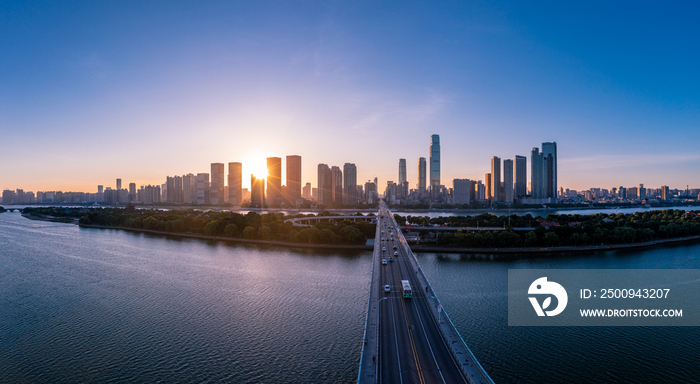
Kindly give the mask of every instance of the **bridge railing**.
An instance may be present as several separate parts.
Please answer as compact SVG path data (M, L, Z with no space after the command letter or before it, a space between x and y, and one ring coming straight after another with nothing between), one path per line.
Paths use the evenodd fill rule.
M438 324L440 332L453 357L469 382L473 384L495 384L473 354L447 314L441 302L430 284L413 252L408 245L402 231L398 230L397 235L401 243L410 255L410 260L415 267L417 273L420 280L427 285L437 304L442 310L442 315L438 315L436 306L429 305L432 314ZM460 354L450 340L438 319L442 318L445 320L448 327L447 331L455 335L459 340L460 346L465 350L468 355L468 362L459 357ZM474 368L477 372L470 370L470 366ZM481 377L474 377L476 373ZM468 364L467 366L463 362Z
M378 353L378 326L373 324L378 318L378 308L373 306L372 296L377 294L375 284L377 269L379 261L378 257L381 241L375 241L372 259L372 277L370 283L364 333L357 380L357 384L372 383L378 382L377 371L377 366L367 354L372 353L375 357ZM375 239L380 238L380 233L381 227L376 225ZM371 369L373 374L366 372ZM375 300L374 304L377 304Z

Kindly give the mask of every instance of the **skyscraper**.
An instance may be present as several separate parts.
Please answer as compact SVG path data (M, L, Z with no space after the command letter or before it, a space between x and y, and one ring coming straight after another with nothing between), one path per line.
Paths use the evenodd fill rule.
M198 173L196 181L196 201L198 205L210 204L210 192L209 173Z
M557 191L558 187L557 180L557 147L556 142L547 142L542 144L542 153L543 157L547 162L544 175L545 198L551 198L554 202L557 197Z
M503 161L503 198L506 203L512 203L514 200L514 191L513 178L514 174L513 169L513 160L507 159Z
M296 205L297 201L302 198L302 188L301 184L302 178L301 176L302 172L301 156L295 155L288 155L286 158L286 190L287 194L286 198L290 205Z
M331 171L327 164L318 164L318 181L317 185L318 201L319 204L328 205L332 204L332 176Z
M426 191L426 160L424 157L420 157L418 163L418 178L417 183L419 194L424 195Z
M116 188L117 190L121 190L122 182L123 181L119 178L117 178L116 181Z
M265 206L266 201L264 192L265 190L265 178L256 178L255 175L251 175L251 207L256 207L261 208Z
M238 162L228 162L229 169L228 180L228 202L233 205L237 206L241 205L243 199L242 192L242 163Z
M210 186L211 190L210 195L210 203L215 205L224 203L224 185L225 165L222 163L211 163L211 181Z
M267 183L266 204L279 205L281 202L281 158L277 157L267 157Z
M331 185L332 195L332 204L338 205L342 205L343 201L343 179L342 172L338 166L332 166L331 170L331 174L332 182L331 180L332 187Z
M311 183L307 182L303 188L302 198L309 199L312 197L311 192L312 190Z
M348 205L353 205L357 204L358 200L357 189L357 170L355 164L351 163L345 163L343 169L344 187L343 200L343 204Z
M533 199L542 199L544 194L543 166L542 154L539 152L539 148L535 147L531 151L531 195Z
M487 173L484 180L485 184L485 199L491 201L492 197L491 187L492 187L491 177L491 173Z
M515 181L514 185L515 193L514 192L515 197L523 196L527 195L527 161L526 157L517 155L515 157L514 167Z
M549 201L556 201L557 195L557 153L556 142L550 143L542 143L542 149L541 153L537 147L533 148L531 152L531 190L532 198L537 199L550 199Z
M501 187L501 158L494 156L491 160L491 194L492 202L499 202L503 199Z
M433 190L440 186L440 146L439 135L435 134L431 136L430 155L430 185Z
M403 185L403 182L407 181L406 174L406 159L399 159L399 177L398 175L399 181L399 185Z

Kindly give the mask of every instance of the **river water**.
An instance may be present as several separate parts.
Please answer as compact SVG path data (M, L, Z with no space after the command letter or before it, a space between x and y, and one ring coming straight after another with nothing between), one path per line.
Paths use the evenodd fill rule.
M350 383L356 380L371 271L371 253L291 250L152 236L115 230L82 229L74 225L26 220L16 212L0 214L0 382L111 382ZM696 327L508 327L507 322L507 271L511 268L700 268L700 244L630 251L616 251L503 261L447 254L418 254L419 261L463 338L496 383L685 383L700 382L700 329Z

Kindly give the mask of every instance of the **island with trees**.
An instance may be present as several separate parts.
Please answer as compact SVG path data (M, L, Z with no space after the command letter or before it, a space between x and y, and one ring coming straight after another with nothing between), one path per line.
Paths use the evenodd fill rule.
M495 216L487 213L475 216L456 216L432 218L424 216L395 216L398 222L404 227L404 231L418 231L422 239L427 239L438 248L463 249L500 249L506 253L510 249L535 249L551 251L562 250L605 248L623 248L618 245L652 245L665 242L700 238L700 215L698 211L688 211L667 209L632 213L607 214L603 213L587 215L550 214L544 218L528 215ZM451 232L445 232L438 230L445 227L468 228L481 228L477 230L459 230Z
M142 209L124 208L78 208L56 207L28 207L21 211L26 218L45 220L50 217L54 221L77 221L82 227L112 228L162 234L182 235L192 237L226 240L238 240L257 243L282 243L290 245L336 245L342 248L364 248L368 238L374 238L376 225L368 222L347 220L337 221L322 221L307 227L295 226L287 219L316 216L311 214L306 215L302 214L290 216L279 213L262 213L250 212L243 214L226 211L198 211L193 209L175 210ZM338 216L328 212L321 212L317 216Z

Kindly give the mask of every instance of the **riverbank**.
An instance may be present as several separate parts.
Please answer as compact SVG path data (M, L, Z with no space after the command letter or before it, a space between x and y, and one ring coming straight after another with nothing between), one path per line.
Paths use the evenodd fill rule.
M700 241L700 235L677 238L665 239L637 243L617 244L592 246L577 246L513 248L475 248L430 246L410 245L412 252L441 253L482 254L500 254L504 255L527 254L563 253L582 252L589 252L643 248L667 244L674 244ZM124 227L106 226L86 224L78 224L76 220L68 222L50 218L28 215L21 215L31 220L58 222L77 224L82 228L113 229L164 236L170 236L239 243L275 246L288 248L350 250L372 250L374 246L366 245L313 244L262 240L236 238L189 233L181 233Z
M424 246L414 245L410 247L413 252L450 253L479 254L511 254L522 253L531 254L554 253L587 252L628 249L652 247L654 246L674 243L695 242L700 241L700 235L677 238L657 240L646 242L622 244L603 245L593 246L572 246L528 248L472 248L452 247Z
M311 244L275 241L246 239L216 236L188 233L178 233L163 231L122 227L94 225L88 224L79 224L79 227L84 228L109 229L114 229L140 233L165 236L172 236L184 238L192 238L206 240L222 241L238 243L275 246L289 248L321 249L344 250L373 250L374 247L369 245L352 245L330 244Z

